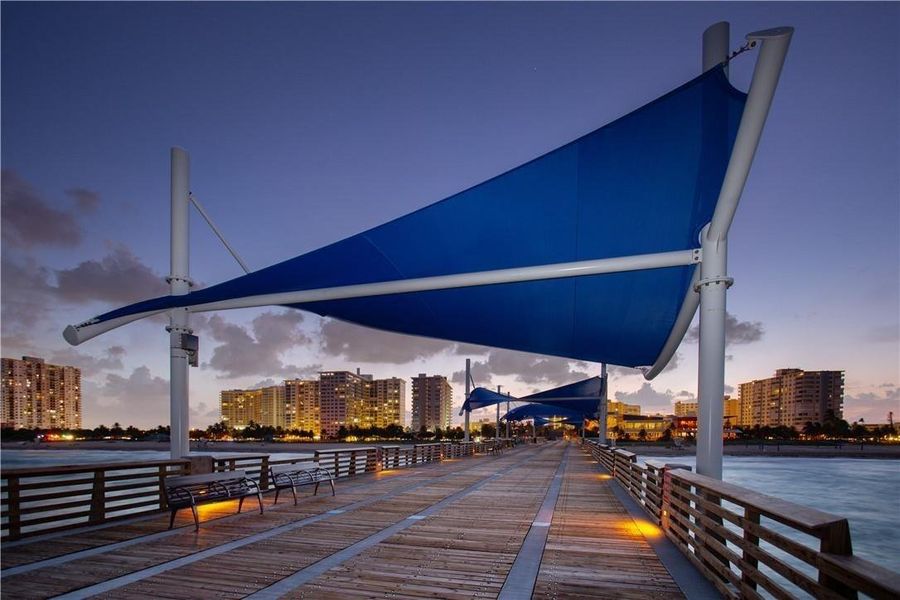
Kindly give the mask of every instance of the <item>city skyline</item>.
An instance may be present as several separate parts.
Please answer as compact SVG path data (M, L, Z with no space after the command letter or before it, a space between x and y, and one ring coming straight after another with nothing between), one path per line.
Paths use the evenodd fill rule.
M35 355L82 368L85 426L121 421L149 427L168 422L168 337L160 320L138 323L73 349L59 336L64 325L128 302L168 292L168 146L180 143L193 154L194 192L253 270L311 250L439 199L555 147L652 99L699 73L699 33L722 17L732 22L732 48L745 32L784 23L798 27L791 54L732 233L727 384L732 388L785 367L847 371L845 417L881 423L900 404L897 308L900 295L896 127L898 99L897 5L819 5L814 16L802 5L755 6L473 5L368 6L270 5L246 13L240 6L218 7L218 21L210 25L203 5L154 7L109 5L47 6L6 3L3 10L3 356ZM477 385L503 387L518 396L600 373L599 365L373 331L295 311L272 308L197 315L201 368L191 370L192 426L204 427L214 421L221 387L248 388L329 369L395 373L407 381L422 371L449 376L457 408L464 392L460 372L470 356ZM671 367L651 383L631 369L611 369L610 398L654 409L696 397L696 334L690 332ZM202 286L223 281L241 272L195 214L192 226L192 275ZM750 65L739 58L730 65L734 84L746 90ZM649 36L646 21L665 23L671 38ZM150 22L171 24L173 38L165 45ZM226 46L239 30L244 43ZM171 89L184 89L184 98L172 99Z

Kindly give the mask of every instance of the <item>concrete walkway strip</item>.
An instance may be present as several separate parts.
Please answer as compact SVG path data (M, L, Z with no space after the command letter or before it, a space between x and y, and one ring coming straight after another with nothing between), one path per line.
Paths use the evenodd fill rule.
M110 591L174 569L229 552L233 550L286 533L313 523L331 518L333 515L326 512L277 527L169 561L54 597L58 600L79 600ZM359 501L343 507L345 511L354 511L384 500L433 484L436 479L429 479L385 494ZM510 469L534 458L533 457L518 462L509 467ZM448 476L463 473L469 469L448 474ZM492 476L485 480L490 480Z
M524 598L531 598L538 574L556 503L560 493L568 459L569 448L568 445L556 472L539 511L529 530L501 589L498 600L520 600Z

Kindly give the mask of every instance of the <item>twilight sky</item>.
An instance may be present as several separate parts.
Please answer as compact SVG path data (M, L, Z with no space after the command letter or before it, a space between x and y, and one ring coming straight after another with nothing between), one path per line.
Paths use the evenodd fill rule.
M699 74L701 31L716 20L731 20L733 49L749 31L789 24L797 29L763 138L730 238L729 346L725 380L731 387L787 367L846 370L845 418L884 423L888 410L900 410L900 3L261 3L6 3L2 12L2 356L34 355L83 368L85 425L168 423L168 340L163 321L138 322L72 349L60 336L65 325L168 290L169 146L183 145L192 155L192 189L252 270L273 264L405 214L520 164L633 110ZM361 369L379 376L453 375L456 405L461 404L464 358L474 359L476 383L524 394L599 373L599 365L382 333L283 308L212 313L192 319L201 339L201 368L191 370L192 425L205 426L218 419L218 391L312 374L319 369ZM612 369L611 396L658 411L696 394L697 344L689 333L673 366L649 384L632 369ZM192 216L191 272L195 280L209 286L242 273L195 212ZM732 82L746 91L756 53L751 51L732 62Z

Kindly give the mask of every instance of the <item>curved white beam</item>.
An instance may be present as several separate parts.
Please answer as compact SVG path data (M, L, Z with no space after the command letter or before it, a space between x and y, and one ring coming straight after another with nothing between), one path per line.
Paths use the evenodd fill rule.
M621 272L683 266L699 263L702 255L700 249L688 249L668 252L496 270L362 284L251 296L195 305L185 307L191 312L202 312L274 305L286 305L436 290L574 277ZM74 326L68 326L63 335L70 344L77 345L96 336L131 322L166 311L162 310L121 317L100 323L96 319Z

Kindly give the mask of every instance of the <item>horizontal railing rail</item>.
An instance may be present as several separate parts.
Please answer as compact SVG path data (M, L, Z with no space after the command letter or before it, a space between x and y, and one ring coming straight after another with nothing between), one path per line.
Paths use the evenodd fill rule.
M257 482L262 491L269 489L269 464L270 456L266 454L233 453L235 454L213 455L213 470L217 472L239 470L244 471L249 478Z
M11 540L25 536L80 526L97 524L120 518L131 517L166 509L164 477L188 474L191 466L188 460L166 460L33 468L5 469L0 475L0 535Z
M633 453L587 440L583 446L643 508L702 574L710 580L726 598L858 598L860 594L877 599L900 598L900 574L853 555L849 525L846 519L691 472L687 466L650 461L646 465L638 464Z

